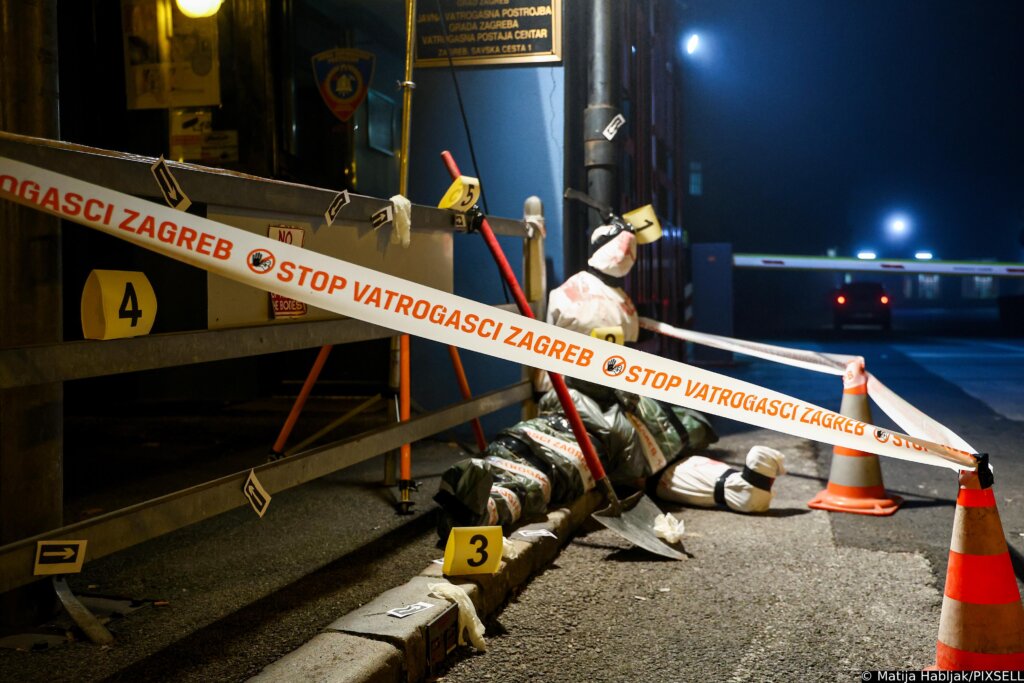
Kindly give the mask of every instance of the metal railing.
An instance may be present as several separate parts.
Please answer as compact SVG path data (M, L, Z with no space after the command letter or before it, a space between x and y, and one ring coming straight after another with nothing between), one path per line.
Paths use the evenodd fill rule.
M265 354L392 337L394 331L357 320L333 319L297 322L279 322L224 329L177 332L106 341L75 341L0 349L0 390ZM243 486L249 469L18 541L0 547L0 593L47 577L32 576L37 541L72 538L89 541L87 560L95 559L245 505ZM485 415L529 400L533 392L526 380L403 422L394 423L254 467L264 488L271 494L302 484ZM0 155L140 196L160 195L150 170L155 159L0 132ZM167 162L194 202L244 208L248 211L311 216L330 203L336 191L191 165ZM414 204L412 211L413 231L458 232L453 212ZM369 223L370 216L389 201L353 194L336 221L344 225ZM489 219L497 233L527 238L527 229L522 220ZM533 245L525 270L543 268L543 254ZM530 292L537 299L543 292Z

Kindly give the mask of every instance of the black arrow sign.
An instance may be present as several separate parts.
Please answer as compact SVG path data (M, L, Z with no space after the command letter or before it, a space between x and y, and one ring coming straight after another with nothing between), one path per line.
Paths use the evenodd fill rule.
M245 490L245 494L253 505L258 510L262 510L267 504L266 500L252 482L247 482Z
M325 220L328 226L332 225L338 214L344 206L348 205L351 201L348 191L346 190L339 193L334 197L325 214Z
M619 130L626 122L625 117L621 114L617 114L604 129L602 133L606 139L610 141L615 138Z
M374 213L371 218L371 225L375 229L393 221L393 208L389 205Z
M61 544L55 545L48 545L44 544L40 552L39 564L62 564L76 561L79 547Z
M157 162L150 168L164 197L167 204L173 208L185 211L191 204L190 199L186 196L169 169L162 155Z
M33 575L54 575L80 572L86 555L87 540L50 539L50 540L37 542Z
M243 493L261 519L269 507L271 496L263 488L256 476L254 471L250 471L249 475L243 486Z

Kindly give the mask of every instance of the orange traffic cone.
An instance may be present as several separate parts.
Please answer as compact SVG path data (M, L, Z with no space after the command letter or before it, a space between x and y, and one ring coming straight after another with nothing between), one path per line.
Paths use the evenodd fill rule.
M998 513L992 488L982 488L978 472L964 471L961 475L938 636L935 668L942 670L1024 670L1024 610ZM988 467L984 461L978 467Z
M816 495L807 505L812 508L860 514L883 516L893 514L904 501L899 496L888 495L884 488L878 456L835 445L827 488ZM844 378L844 389L840 411L842 415L870 424L872 419L867 397L867 382L862 359L849 362Z

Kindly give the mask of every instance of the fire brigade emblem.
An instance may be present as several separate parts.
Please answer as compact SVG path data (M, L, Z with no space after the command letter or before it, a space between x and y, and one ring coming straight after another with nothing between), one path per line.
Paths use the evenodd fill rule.
M313 55L312 62L315 78L321 95L325 103L335 116L343 122L347 122L366 98L374 68L374 55L368 52L356 49L333 49Z

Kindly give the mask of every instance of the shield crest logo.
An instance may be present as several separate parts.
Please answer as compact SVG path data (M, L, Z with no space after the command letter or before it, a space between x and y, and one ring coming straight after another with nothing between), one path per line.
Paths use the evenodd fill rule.
M335 116L343 122L348 122L367 95L374 68L374 54L362 50L337 48L314 55L312 59L314 74L321 95L325 103Z

